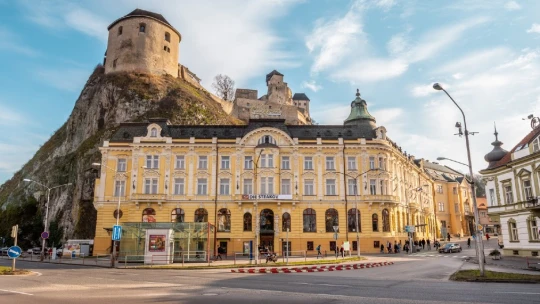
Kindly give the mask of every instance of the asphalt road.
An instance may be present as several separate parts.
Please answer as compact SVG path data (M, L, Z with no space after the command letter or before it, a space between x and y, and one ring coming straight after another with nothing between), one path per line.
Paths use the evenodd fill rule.
M0 303L101 303L105 301L116 304L125 303L313 303L374 303L378 304L415 303L540 303L540 285L534 284L465 283L447 281L448 276L464 264L462 256L474 255L474 250L466 250L459 254L453 254L442 257L417 256L413 257L395 256L373 257L373 259L395 261L395 265L369 269L316 273L280 274L238 274L225 270L149 270L113 269L25 262L19 262L17 267L37 271L39 275L22 277L0 276ZM9 265L9 260L0 260L0 265Z

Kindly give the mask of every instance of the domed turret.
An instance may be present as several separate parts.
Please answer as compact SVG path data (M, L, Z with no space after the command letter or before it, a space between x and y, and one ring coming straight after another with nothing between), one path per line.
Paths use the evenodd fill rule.
M508 152L500 147L504 144L502 142L498 140L498 133L496 129L496 126L494 124L494 129L495 141L491 143L494 147L492 151L485 155L484 159L489 163L488 169L492 167L505 156Z
M368 112L367 105L366 101L360 98L360 94L357 88L356 98L351 104L351 110L350 114L346 120L344 121L344 125L355 125L364 128L368 128L372 130L376 128L376 119Z

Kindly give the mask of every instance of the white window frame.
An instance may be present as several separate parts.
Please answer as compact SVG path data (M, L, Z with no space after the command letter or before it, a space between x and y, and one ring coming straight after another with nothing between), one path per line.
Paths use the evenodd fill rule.
M355 195L356 190L357 192L357 188L355 179L350 178L347 182L348 188L348 195ZM356 193L357 196L359 194L357 193Z
M513 193L511 184L505 184L507 185L503 185L505 201L505 204L512 204L514 201L513 197Z
M539 241L540 239L540 235L538 224L538 220L536 217L533 219L529 219L529 226L530 240L533 241ZM534 226L533 224L534 222Z
M525 201L528 198L533 196L532 188L532 184L530 179L527 179L523 180L523 186L525 197ZM527 187L525 184L527 181L529 185Z
M384 159L383 157L379 157L379 169L384 170L385 170L384 165Z
M333 196L337 195L336 188L336 180L334 179L326 179L326 195L329 196Z
M519 234L517 226L517 224L514 220L514 222L509 222L509 232L510 240L513 241L519 241Z
M145 180L145 184L144 191L145 189L145 194L157 194L158 182L159 184L158 178L146 178Z
M288 170L290 169L290 157L288 156L282 156L281 163L281 169Z
M376 195L377 191L376 189L377 187L377 183L376 179L370 179L369 190L370 188L370 195Z
M274 178L272 177L261 177L260 184L260 194L267 194L272 195L274 190Z
M281 182L281 194L287 194L287 195L291 194L291 179L282 179Z
M206 178L198 178L197 181L197 195L207 195L208 191L208 187L207 180Z
M117 172L126 172L127 168L127 159L123 158L119 158L117 161Z
M371 156L370 158L369 156L369 163L370 169L375 169L375 157Z
M304 182L304 195L315 195L314 186L314 180L312 179L305 179Z
M125 181L121 181L117 180L116 182L115 180L115 197L121 197L125 196Z
M438 202L438 211L440 212L444 212L444 203L442 202Z
M333 156L326 156L326 170L335 170L335 160Z
M532 152L534 153L540 150L540 139L538 136L533 142L532 148Z
M220 190L219 194L222 195L230 195L230 179L228 178L221 178L220 181Z
M208 157L206 156L199 156L198 163L198 169L207 169L208 167Z
M304 159L304 170L313 170L313 157L309 156L306 156Z
M357 170L356 161L356 157L352 156L350 156L347 158L348 170L354 171Z
M243 194L253 194L253 179L249 178L251 179L244 179L243 184Z
M184 195L185 182L184 178L174 178L174 195Z
M491 202L490 206L497 206L498 204L496 202L495 193L495 189L490 189L488 190L490 197L490 204Z
M185 156L181 155L176 155L175 164L175 169L185 169Z
M230 156L221 156L221 168L222 170L226 170L230 169Z
M159 155L147 155L146 158L146 168L149 169L158 169L159 167Z
M244 169L247 170L252 170L253 168L253 157L251 156L245 156L244 159Z

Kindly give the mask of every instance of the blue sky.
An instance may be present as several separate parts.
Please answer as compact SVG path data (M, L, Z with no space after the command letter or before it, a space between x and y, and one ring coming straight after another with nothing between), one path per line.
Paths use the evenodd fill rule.
M293 92L305 92L311 99L311 114L319 124L341 124L347 115L357 87L379 124L387 128L389 137L410 154L432 160L440 155L466 162L465 140L453 135L460 113L444 94L430 89L433 82L441 82L466 112L470 130L480 132L471 139L474 169L486 168L483 155L491 150L494 120L508 151L530 130L529 123L521 119L532 113L540 116L540 1L505 0L477 1L322 0L316 1L279 0L257 1L192 1L103 1L18 1L0 0L0 51L2 65L0 76L0 183L11 177L68 117L81 90L94 67L102 61L106 47L107 25L138 7L160 13L182 33L179 61L201 77L209 90L213 77L220 72L236 79L237 87L258 89L260 95L265 93L265 74L276 68L283 73Z

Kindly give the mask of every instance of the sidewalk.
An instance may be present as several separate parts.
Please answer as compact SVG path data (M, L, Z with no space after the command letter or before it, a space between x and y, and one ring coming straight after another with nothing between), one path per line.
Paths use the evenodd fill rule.
M501 259L493 260L486 252L486 269L491 268L504 269L502 270L496 270L494 271L511 272L515 272L508 269L517 270L523 270L517 273L537 274L536 273L540 274L540 258L529 257L501 256ZM475 257L470 259L468 264L474 264L478 264L478 260ZM527 263L527 259L528 259L530 266L535 266L536 269L532 268L528 268ZM473 265L473 268L478 266Z

